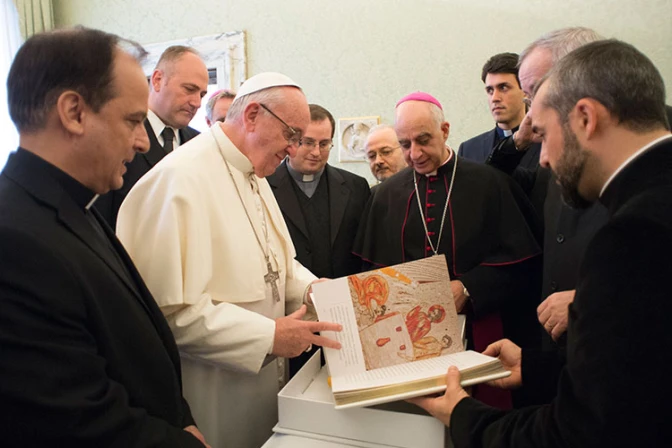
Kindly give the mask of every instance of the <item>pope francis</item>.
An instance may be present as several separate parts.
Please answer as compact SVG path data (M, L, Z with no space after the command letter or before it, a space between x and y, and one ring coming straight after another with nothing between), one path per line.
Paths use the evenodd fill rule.
M223 123L219 123L164 158L135 185L121 207L117 224L117 232L169 322L183 357L184 393L202 432L213 447L260 447L270 435L277 418L277 392L287 377L284 358L297 356L313 344L339 348L339 343L312 334L324 330L340 331L338 324L305 321L308 286L317 279L294 259L295 251L283 218L265 176L272 174L284 157L295 152L310 118L306 98L298 85L287 76L277 73L262 73L251 78L242 85Z

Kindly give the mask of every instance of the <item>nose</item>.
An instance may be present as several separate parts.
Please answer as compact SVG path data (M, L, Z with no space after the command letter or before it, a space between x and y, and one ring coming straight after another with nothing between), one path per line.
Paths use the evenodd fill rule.
M289 145L286 147L286 151L291 158L293 158L296 156L297 152L297 147L293 145Z
M315 157L320 157L321 153L320 149L319 144L316 143L311 149L310 147L310 154Z
M195 93L189 97L189 102L190 106L196 109L199 109L201 105L202 99L200 95L200 93Z
M492 95L491 100L491 101L496 103L501 102L501 94L499 91L495 90Z
M539 162L542 167L546 168L550 168L550 164L547 151L545 146L547 145L542 144L541 150L540 153L540 158Z
M411 146L411 147L409 151L410 158L411 160L415 160L419 159L422 155L422 151L420 145L419 145L412 141Z
M136 137L134 141L134 150L141 153L145 153L149 150L150 146L149 138L146 129L144 125L139 125L136 133Z
M383 162L383 158L381 154L380 153L376 153L376 156L374 162L376 164L382 164Z

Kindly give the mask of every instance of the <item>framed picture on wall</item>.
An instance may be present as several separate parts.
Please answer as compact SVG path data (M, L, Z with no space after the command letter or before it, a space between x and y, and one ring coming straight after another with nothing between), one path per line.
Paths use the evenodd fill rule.
M367 162L365 147L366 138L370 129L380 123L380 116L364 116L366 117L340 118L338 122L338 146L339 162Z

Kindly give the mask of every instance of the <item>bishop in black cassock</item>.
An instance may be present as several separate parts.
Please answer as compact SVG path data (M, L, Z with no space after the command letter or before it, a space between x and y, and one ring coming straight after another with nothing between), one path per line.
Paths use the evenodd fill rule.
M432 256L434 247L439 254L445 254L451 279L460 281L469 297L465 309L472 323L470 338L475 349L481 351L490 343L504 336L525 345L537 344L536 301L540 286L540 250L537 240L535 215L523 192L505 176L490 167L459 158L444 144L448 134L448 123L436 120L437 109L442 116L439 102L427 94L412 94L398 102L397 110L397 134L410 166L380 185L365 209L353 250L371 267L387 266ZM452 181L452 192L446 207Z

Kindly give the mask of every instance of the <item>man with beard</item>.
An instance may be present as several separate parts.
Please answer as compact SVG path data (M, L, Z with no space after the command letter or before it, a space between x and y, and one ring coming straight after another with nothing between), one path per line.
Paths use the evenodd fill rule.
M468 314L471 325L468 339L472 341L476 350L482 350L502 333L525 344L533 344L538 332L534 311L538 287L540 252L534 233L525 220L533 214L522 191L507 177L489 167L458 157L446 143L451 125L445 120L440 102L428 93L417 92L406 96L397 103L395 117L395 130L405 158L411 169L404 170L378 186L363 215L353 251L362 257L366 266L387 266L445 253L451 280L451 287L457 310Z
M665 446L670 442L666 429L672 392L667 368L672 339L668 321L672 308L667 287L672 271L669 255L672 251L672 137L667 126L664 82L652 62L632 46L616 40L590 43L565 56L539 84L530 115L533 129L542 138L541 164L554 170L566 201L581 208L598 199L609 210L609 220L596 234L587 247L580 269L575 300L570 307L567 363L557 384L557 395L551 404L508 412L492 409L469 397L459 384L461 376L455 367L448 370L446 394L438 398L422 397L413 401L449 425L455 447L562 447ZM490 346L485 353L499 358L512 375L495 383L504 388L520 386L521 350L506 339ZM656 390L637 389L632 386L644 379Z
M387 125L379 125L372 128L367 136L365 146L366 156L370 166L371 172L378 182L382 182L408 166L406 163L393 126Z

